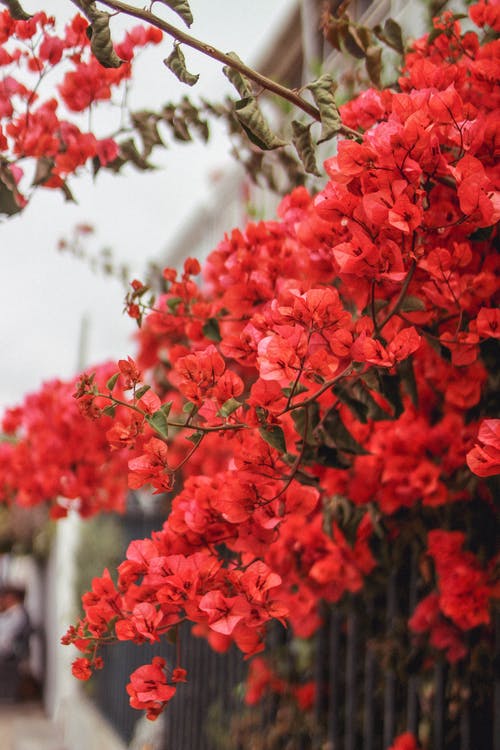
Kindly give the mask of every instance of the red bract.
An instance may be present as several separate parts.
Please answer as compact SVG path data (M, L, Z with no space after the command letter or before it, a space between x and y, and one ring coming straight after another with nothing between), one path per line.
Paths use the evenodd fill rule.
M478 438L480 445L476 444L472 450L467 455L467 464L472 472L479 476L484 477L495 475L500 473L500 420L484 420L481 424L479 429Z
M155 657L151 664L140 667L132 673L130 682L127 686L127 691L130 696L130 704L133 708L144 709L146 710L148 718L154 720L161 712L167 703L174 695L176 691L176 687L172 685L168 685L165 670L165 660L159 657Z
M465 538L461 532L447 532L439 530L434 530L429 533L429 554L434 560L437 572L439 591L439 605L442 612L464 631L490 622L490 598L492 593L488 584L487 575L473 554L469 552L463 552L462 548Z
M87 680L91 677L92 673L91 663L89 659L85 658L77 658L72 664L72 674L78 679L83 680Z
M164 442L156 438L152 438L145 446L145 454L129 461L128 465L129 469L129 477L128 482L130 488L137 489L149 482L155 489L155 493L168 491L172 486L172 474L167 461L167 447Z
M419 750L419 746L414 736L411 732L406 732L398 736L388 750Z

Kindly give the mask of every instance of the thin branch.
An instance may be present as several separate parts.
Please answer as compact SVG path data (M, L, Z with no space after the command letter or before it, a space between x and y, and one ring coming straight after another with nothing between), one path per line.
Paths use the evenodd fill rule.
M181 429L185 428L204 433L215 432L222 432L228 430L235 430L248 429L250 426L242 423L224 423L220 425L209 426L195 425L189 423L191 414L186 422L179 422L166 419L168 427L173 427ZM150 415L135 405L115 397L110 392L106 393L96 392L92 396L105 398L111 401L113 405L122 406L130 409L138 413L145 418Z
M203 42L181 30L147 10L134 7L120 0L97 0L102 4L111 9L139 19L158 28L179 42L184 44L236 70L261 87L288 101L320 123L321 119L319 110L295 91L288 88L259 73L233 57L224 53L212 45ZM347 137L360 139L360 133L342 124L338 131Z
M313 394L313 395L302 401L291 404L281 411L277 416L281 416L287 412L295 410L304 407L306 407L315 401L321 395L336 384L340 379L349 375L353 369L353 365L348 365L343 371L333 378L322 385L320 389Z
M189 450L182 460L178 463L176 467L172 467L171 470L172 473L175 474L187 463L196 450L197 450L206 434L202 434L199 440Z
M408 272L395 305L382 322L378 326L376 330L381 331L393 316L396 315L404 301L407 291L416 269L416 261L413 261L411 266Z
M305 417L304 418L304 435L301 447L291 467L290 472L284 484L278 492L277 494L261 503L258 507L263 507L269 504L284 494L297 474L298 472L304 456L306 448L306 440L309 427L309 408L306 406L304 410Z

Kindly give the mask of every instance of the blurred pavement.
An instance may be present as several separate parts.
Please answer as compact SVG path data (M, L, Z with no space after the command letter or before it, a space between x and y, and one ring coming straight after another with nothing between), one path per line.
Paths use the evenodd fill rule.
M12 703L0 703L0 750L69 750L63 741L62 735L55 724L46 717L40 702Z

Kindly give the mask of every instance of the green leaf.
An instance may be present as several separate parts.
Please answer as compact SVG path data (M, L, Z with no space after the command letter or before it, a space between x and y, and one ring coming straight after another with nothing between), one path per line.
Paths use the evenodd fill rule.
M380 88L381 84L382 58L382 49L378 46L373 45L366 50L365 65L366 69L371 81Z
M153 165L149 163L145 157L140 154L134 141L131 137L120 143L120 156L117 158L122 160L122 163L130 162L138 169L144 171L154 169Z
M391 405L394 411L393 417L396 419L402 414L404 410L400 390L400 375L391 375L386 372L379 371L378 374L380 385L380 390L383 395Z
M306 125L295 120L291 122L292 128L292 142L304 167L306 172L319 176L320 174L316 161L315 152L315 147L311 135L311 124Z
M332 448L356 455L365 455L369 452L353 437L344 424L337 410L332 408L322 420L317 430L317 438L322 440L327 447Z
M338 133L342 125L339 111L334 99L334 93L336 88L336 84L328 73L306 86L310 91L319 110L321 119L321 135L318 144L328 140Z
M177 111L175 105L169 104L162 109L161 118L168 126L170 128L175 139L185 142L191 141L192 137L188 127L187 121L184 115L180 116L176 113Z
M237 70L229 66L223 66L223 72L226 77L236 89L242 99L249 97L252 97L253 93L249 80ZM229 52L227 56L240 63L242 62L238 55L234 52Z
M210 133L208 123L206 120L201 118L200 111L196 106L192 104L188 97L184 96L181 101L178 107L184 119L189 125L194 127L201 138L206 142L208 141Z
M334 494L333 496L325 498L323 509L323 529L327 534L331 535L332 523L335 521L341 525L344 530L354 514L354 507L347 497L339 494Z
M91 21L89 29L91 50L98 61L104 68L117 68L121 66L123 62L117 55L114 50L109 27L109 21L110 15L106 12L97 10L94 4L87 5L87 15Z
M282 140L272 132L257 104L257 101L252 95L235 102L235 111L236 117L252 143L262 150L273 150L287 144Z
M281 427L277 425L267 425L259 428L259 433L263 440L283 454L286 453L286 443L284 433Z
M255 412L259 422L261 423L266 421L268 416L268 410L261 406L256 406L255 408Z
M434 27L427 37L427 45L428 47L433 44L434 41L440 36L444 33L445 33L443 29L441 28Z
M181 297L172 297L167 300L167 306L172 313L176 313L177 309L178 306L183 302L183 298Z
M402 383L414 406L418 408L419 404L418 392L412 357L409 357L397 365L397 370L401 378Z
M178 640L178 627L179 626L175 625L173 627L169 628L165 635L166 641L172 645L176 644Z
M182 83L192 86L197 83L200 74L192 74L187 69L184 55L178 43L174 43L174 47L169 57L165 58L163 62L174 74Z
M76 201L69 187L66 182L62 182L60 186L60 189L63 194L64 198L66 202L72 202L76 203Z
M344 29L348 27L348 20L344 15L337 18L331 15L330 15L324 31L325 37L326 39L336 50L341 51L342 46L341 44L341 40Z
M10 168L8 162L0 158L0 214L13 215L21 211L22 205L19 199L19 193L17 189L16 182Z
M17 437L13 435L0 432L0 443L10 443L14 444L18 442L18 438Z
M468 238L472 241L476 241L481 242L486 241L490 239L495 228L495 225L491 225L493 226L479 228L472 233Z
M219 323L216 318L210 318L202 325L202 331L205 337L210 340L216 342L220 342L222 339L220 332Z
M1 4L7 7L11 16L14 20L27 21L33 16L25 12L18 0L0 0Z
M406 312L422 311L426 309L426 305L422 299L418 297L410 295L405 297L400 307L401 311Z
M52 171L55 164L55 161L52 157L42 156L37 159L35 173L32 181L32 185L36 186L44 184L52 175Z
M167 417L162 409L160 409L151 415L146 417L146 420L150 425L162 438L166 439L168 436L168 424Z
M135 391L135 398L139 401L150 388L149 385L145 384Z
M200 442L203 437L203 432L197 431L192 434L188 437L186 439L193 443L195 445L196 445Z
M345 469L350 467L352 462L347 456L343 454L335 448L330 447L326 445L320 445L315 456L315 462L328 467Z
M364 41L358 34L356 29L352 24L343 29L341 33L343 44L347 52L357 59L363 59L366 54L366 47Z
M186 413L192 416L197 412L199 407L197 405L192 402L188 401L183 405L182 409L183 413Z
M384 24L383 37L386 43L400 54L404 54L404 44L402 32L400 25L396 21L389 17Z
M114 417L115 415L116 409L115 405L111 404L104 408L102 413L107 416Z
M193 22L193 16L189 4L186 0L154 0L154 2L161 2L175 12L185 23L189 28Z
M236 399L231 397L223 404L217 413L217 415L226 418L229 416L241 406L241 402Z
M305 392L309 389L301 383L298 383L293 386L289 386L282 388L283 394L288 398L293 394L294 396Z
M21 211L21 207L16 200L16 193L3 183L0 178L0 215L3 214L11 216Z
M390 419L392 416L381 408L362 381L356 381L352 383L344 385L337 384L334 389L334 392L343 404L344 403L361 423L365 423L370 419L377 421Z
M149 156L155 146L164 146L163 142L158 130L158 122L160 117L154 113L146 110L130 113L133 126L140 134L143 144L143 158Z
M319 407L317 403L313 403L308 407L303 407L295 409L291 412L292 418L298 433L304 440L306 444L314 446L318 444L318 440L314 433L314 432L319 420ZM306 431L306 423L307 425L307 434Z
M106 388L112 391L115 385L120 374L120 372L116 372L113 376L110 377L106 384Z

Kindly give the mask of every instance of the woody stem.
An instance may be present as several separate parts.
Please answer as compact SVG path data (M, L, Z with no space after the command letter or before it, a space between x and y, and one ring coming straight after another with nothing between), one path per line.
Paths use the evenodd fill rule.
M392 317L397 314L400 308L404 301L407 291L416 269L416 261L413 261L411 266L407 274L398 297L394 306L390 312L385 318L377 327L378 331L382 330Z
M111 9L142 20L158 28L176 40L222 63L227 66L236 70L262 88L288 101L319 122L321 118L319 110L295 91L284 86L263 75L246 65L241 61L221 51L212 45L201 41L157 16L150 11L132 6L120 0L99 0L100 3ZM359 139L360 133L342 124L338 131L347 137Z

